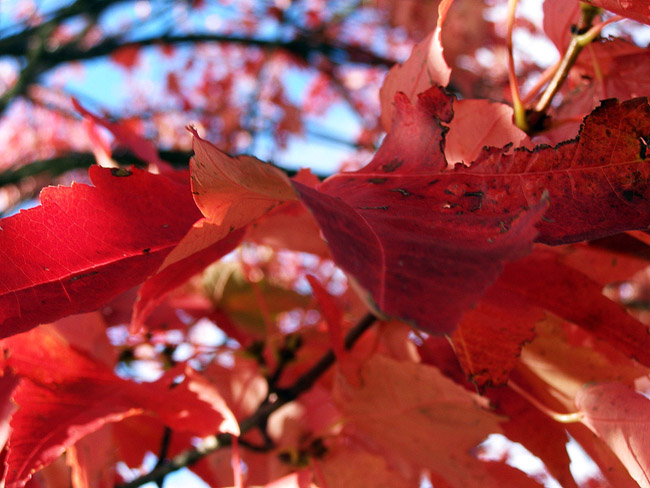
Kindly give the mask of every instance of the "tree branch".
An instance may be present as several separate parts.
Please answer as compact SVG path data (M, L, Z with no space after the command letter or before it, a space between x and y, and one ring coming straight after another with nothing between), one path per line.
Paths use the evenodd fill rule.
M240 429L242 434L265 422L270 415L286 404L296 399L303 393L309 390L316 382L334 363L336 359L334 352L330 349L313 367L296 380L292 386L284 390L273 403L263 403L254 414L240 422ZM183 452L162 465L153 469L151 472L132 481L118 486L115 488L135 488L147 483L161 479L170 473L193 464L205 456L225 447L230 446L232 442L231 434L219 434L203 439L198 446ZM371 313L367 313L348 333L345 338L345 348L350 350L356 342L376 321L377 317Z
M0 173L0 187L11 184L17 184L24 179L30 177L44 176L55 177L75 169L87 168L97 163L93 153L73 152L65 155L42 160L34 161L16 168L10 168ZM157 151L161 159L178 168L187 167L193 153L186 151L162 150ZM115 152L112 157L118 164L126 166L133 165L143 167L148 164L129 152ZM280 169L290 177L295 175L298 171L286 168L272 162L272 164ZM328 175L315 173L318 178L323 179Z

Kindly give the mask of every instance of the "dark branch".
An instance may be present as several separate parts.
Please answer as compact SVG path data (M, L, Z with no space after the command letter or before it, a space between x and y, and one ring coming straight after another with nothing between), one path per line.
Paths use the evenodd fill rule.
M11 184L18 184L27 177L47 176L51 178L61 175L71 170L87 168L97 163L95 156L91 153L75 152L44 160L38 160L15 168L11 168L0 173L0 187ZM178 168L187 167L192 153L185 151L168 151L160 150L159 154L160 158ZM145 168L146 164L131 153L115 153L111 156L118 164L126 166L133 165ZM297 171L284 168L280 165L271 163L283 171L289 176L295 175ZM319 178L324 179L327 175L316 174Z
M263 403L253 415L243 420L240 424L240 429L242 434L264 423L270 415L286 404L296 399L303 393L309 390L316 382L334 363L336 359L334 352L330 350L309 370L296 380L294 384L285 390L282 396L278 396L277 400L272 403ZM220 449L231 445L232 439L230 434L219 434L205 439L196 447L183 452L166 463L156 468L149 473L115 488L136 488L146 483L158 480L172 472L195 463L203 457ZM368 313L349 331L345 338L345 349L351 349L355 342L374 324L377 318L373 313Z

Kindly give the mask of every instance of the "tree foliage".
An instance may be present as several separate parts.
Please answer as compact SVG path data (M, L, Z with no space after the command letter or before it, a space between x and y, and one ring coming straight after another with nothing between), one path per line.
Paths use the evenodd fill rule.
M647 1L543 1L543 25L517 14L517 3L475 0L405 1L142 2L78 0L47 11L18 1L11 24L0 31L2 61L0 211L0 338L0 429L4 487L138 487L186 467L212 487L419 487L426 480L436 487L539 487L553 479L563 487L650 487L650 455L645 437L650 425L650 277L650 161L649 48L639 45L650 21ZM79 89L78 76L93 76L92 59L114 67L127 90L119 101ZM322 142L348 148L341 168L329 177L293 165L296 154L317 165ZM550 68L515 41L522 36L556 46L559 58ZM570 471L569 443L579 444L596 468ZM342 107L355 114L354 134L335 131L333 111ZM542 467L517 464L517 444ZM40 191L40 205L25 203Z

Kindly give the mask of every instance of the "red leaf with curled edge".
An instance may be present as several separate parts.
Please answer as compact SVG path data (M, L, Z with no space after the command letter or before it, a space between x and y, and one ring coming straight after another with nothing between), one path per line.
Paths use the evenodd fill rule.
M158 268L166 255L176 246L200 215L191 197L188 185L162 175L157 175L138 170L109 169L93 166L89 172L94 186L74 183L71 187L47 187L41 193L41 205L0 221L0 257L4 261L0 271L0 337L6 337L71 314L94 310L122 292L140 283Z
M621 16L625 17L650 25L650 7L648 4L647 0L584 0L588 3L594 6L603 8Z
M499 274L504 263L520 258L529 252L533 239L552 245L596 238L630 229L645 228L650 222L650 211L648 177L650 166L641 158L639 137L650 132L650 111L646 100L638 99L623 103L607 101L587 118L579 139L556 146L516 150L511 154L504 154L504 149L485 148L470 168L459 165L449 171L443 152L445 129L441 126L453 118L452 99L437 86L420 95L414 108L403 94L396 97L396 118L392 129L372 162L358 172L336 174L314 190L294 182L304 203L309 207L319 223L337 263L353 276L370 295L381 312L413 322L428 331L442 333L452 331L463 313L478 299ZM544 193L549 195L550 205L542 221Z
M453 0L442 0L438 7L438 17L436 29L414 47L410 56L403 64L393 66L387 75L380 91L381 109L381 123L385 130L389 130L395 115L395 109L394 105L395 95L399 92L404 93L413 103L417 95L434 85L446 86L450 80L451 70L444 58L441 37L441 29Z
M14 400L20 407L11 420L12 432L9 439L6 487L22 487L35 471L49 464L67 448L86 435L97 430L105 424L143 413L155 416L172 429L203 436L216 432L224 417L210 405L202 401L192 392L188 381L177 383L176 378L184 372L182 364L169 371L156 382L147 385L119 379L110 368L93 360L71 347L52 325L44 325L25 334L6 339L1 343L7 357L4 364L22 378L21 384L14 396Z
M205 217L195 223L175 249L169 254L156 274L142 286L134 310L132 323L135 328L141 326L146 318L166 294L236 247L241 240L247 226L284 202L298 199L286 175L278 168L249 156L231 157L200 137L193 128L188 128L193 134L193 149L196 155L190 160L192 194L197 205Z

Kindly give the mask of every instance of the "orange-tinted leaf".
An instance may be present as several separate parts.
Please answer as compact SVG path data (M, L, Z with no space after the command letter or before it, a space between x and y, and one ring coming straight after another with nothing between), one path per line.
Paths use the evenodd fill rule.
M195 223L184 238L165 260L158 272L143 285L134 312L133 321L134 327L139 327L157 304L172 290L238 245L244 233L243 228L285 201L295 200L296 196L287 176L277 168L248 156L232 158L208 142L200 138L194 129L190 129L194 135L193 146L195 154L190 163L192 186L192 195L205 218Z
M450 164L461 162L469 166L477 158L484 147L502 147L511 144L514 148L530 144L530 141L526 134L513 123L513 108L506 104L493 102L487 100L460 100L454 103L454 116L449 125L449 131L445 140L445 157Z
M378 447L388 456L403 459L417 466L430 469L452 487L480 486L484 487L501 486L489 476L480 462L469 454L470 449L482 441L488 434L499 432L499 417L481 408L482 399L446 378L435 368L422 364L396 361L380 355L373 355L363 367L361 374L361 386L357 388L351 387L339 378L337 401L349 433Z
M608 383L586 387L579 392L576 398L576 405L584 415L582 422L607 443L629 471L630 475L644 488L650 487L650 449L647 442L650 426L650 400L621 383Z
M240 228L266 213L284 201L291 201L297 198L288 178L283 172L269 164L248 156L230 157L208 142L200 138L193 129L193 147L195 154L190 163L192 177L192 191L197 205L210 223L235 228Z
M188 186L165 176L152 174L135 169L131 171L91 167L90 176L95 186L75 184L70 188L50 187L41 192L41 205L0 221L0 251L4 264L0 272L0 336L5 337L74 313L92 311L119 294L141 282L158 268L164 258L181 239L200 215L192 199Z

